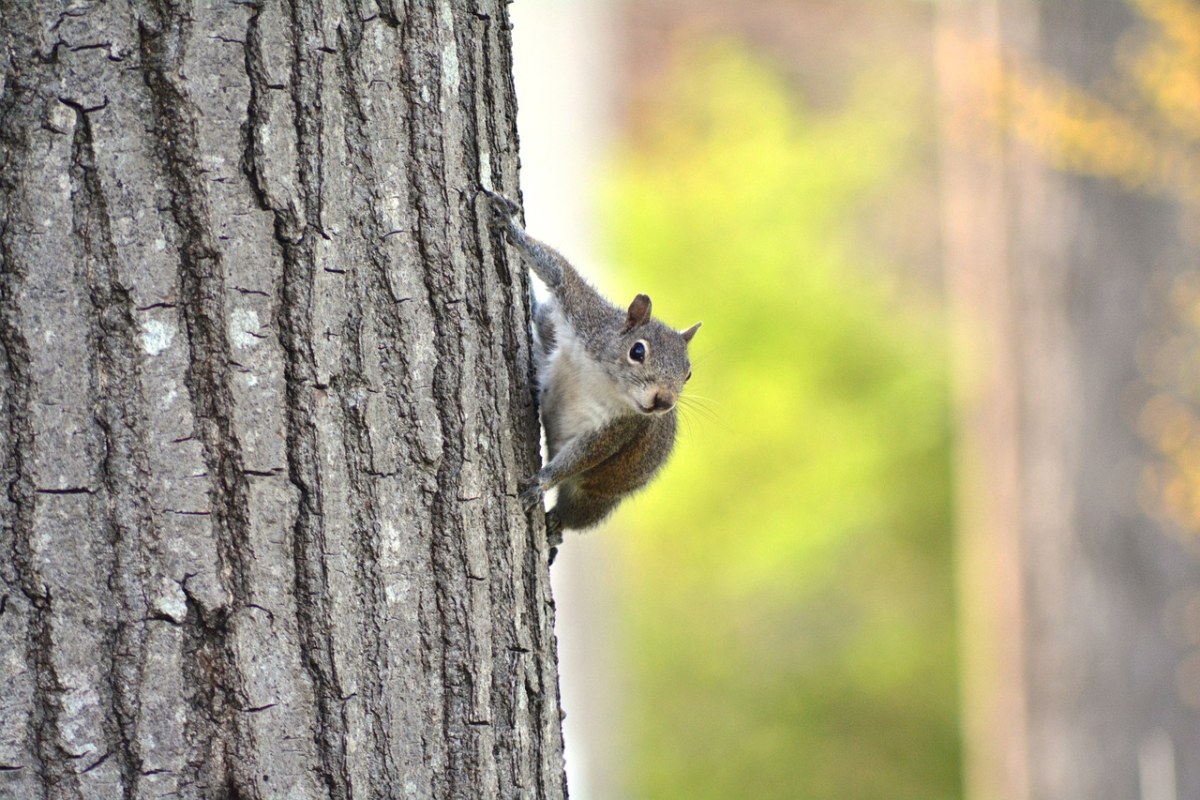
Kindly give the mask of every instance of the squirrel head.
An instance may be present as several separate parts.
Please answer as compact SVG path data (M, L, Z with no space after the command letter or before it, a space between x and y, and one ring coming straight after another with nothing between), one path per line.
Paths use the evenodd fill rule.
M681 332L651 318L651 300L647 295L638 294L629 306L625 322L608 356L608 364L629 403L641 414L664 414L673 410L685 383L691 378L691 363L687 353L689 343L700 326L700 322Z

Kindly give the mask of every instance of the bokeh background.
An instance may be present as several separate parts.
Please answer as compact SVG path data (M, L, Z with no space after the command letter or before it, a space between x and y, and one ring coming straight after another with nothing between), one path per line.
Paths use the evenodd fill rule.
M570 786L574 798L993 798L997 800L1200 797L1200 189L1200 5L1194 0L946 0L517 0L512 8L525 201L530 232L557 246L617 302L648 292L658 315L681 329L701 319L678 450L661 478L598 531L568 538L554 570Z

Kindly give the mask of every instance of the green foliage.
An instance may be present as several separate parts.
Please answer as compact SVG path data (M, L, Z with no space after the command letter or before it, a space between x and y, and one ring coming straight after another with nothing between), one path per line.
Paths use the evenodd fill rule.
M685 411L684 435L671 464L653 488L625 505L617 524L634 532L622 539L629 590L627 656L632 662L631 797L644 798L951 798L960 793L953 621L945 361L935 303L899 292L895 266L856 242L855 215L897 179L919 145L913 123L916 80L901 67L864 76L841 109L819 113L803 107L778 74L733 43L699 48L684 59L638 143L620 156L607 196L616 260L655 301L655 312L682 329L701 317L706 323L693 344L692 397L712 398Z

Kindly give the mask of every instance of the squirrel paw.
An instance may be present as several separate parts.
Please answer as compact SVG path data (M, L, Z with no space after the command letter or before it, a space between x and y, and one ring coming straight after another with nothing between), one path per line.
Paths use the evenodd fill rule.
M549 566L553 564L557 556L559 547L563 541L563 529L561 521L555 511L552 510L546 513L546 536L548 547L548 558L547 565Z
M531 511L540 504L544 495L544 490L538 478L534 476L525 486L520 492L519 497L523 509L527 512Z
M562 524L557 514L552 510L546 514L546 536L548 544L553 552L563 541L563 529Z
M486 196L490 210L489 227L503 229L507 227L520 209L516 203L504 196L481 187L480 192Z

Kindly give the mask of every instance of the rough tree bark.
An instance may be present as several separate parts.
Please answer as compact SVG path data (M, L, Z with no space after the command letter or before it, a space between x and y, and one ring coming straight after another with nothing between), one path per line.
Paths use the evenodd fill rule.
M477 213L474 186L516 187L517 158L509 31L504 0L213 0L112 3L0 1L4 81L0 108L0 795L7 798L560 797L565 795L552 613L541 516L531 525L515 500L519 478L536 470L538 428L529 383L527 280Z

